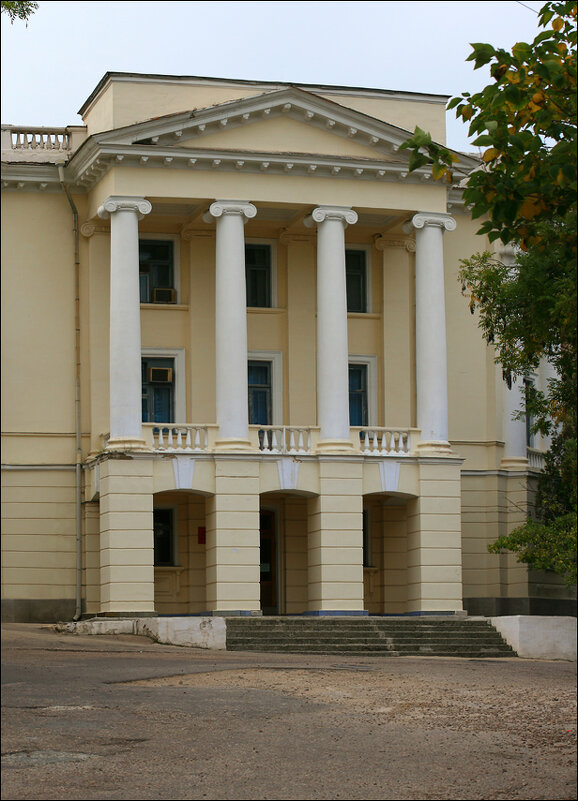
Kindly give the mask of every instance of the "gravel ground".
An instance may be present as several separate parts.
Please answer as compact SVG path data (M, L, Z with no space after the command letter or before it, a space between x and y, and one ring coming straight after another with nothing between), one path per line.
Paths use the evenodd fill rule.
M516 659L357 658L213 652L159 645L139 637L86 637L54 633L46 628L11 625L3 628L3 799L528 799L576 799L576 664Z

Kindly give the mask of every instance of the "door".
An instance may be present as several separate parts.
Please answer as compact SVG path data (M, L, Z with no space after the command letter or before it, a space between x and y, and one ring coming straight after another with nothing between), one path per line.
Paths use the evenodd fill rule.
M274 511L262 510L260 514L260 593L261 609L263 614L278 614L277 591L277 564L275 520Z

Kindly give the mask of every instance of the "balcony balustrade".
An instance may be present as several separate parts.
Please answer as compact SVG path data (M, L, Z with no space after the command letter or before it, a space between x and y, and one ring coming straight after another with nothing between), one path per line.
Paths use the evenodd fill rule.
M218 427L214 424L206 424L144 423L143 428L143 437L146 450L156 453L194 454L214 452L218 434ZM316 453L320 433L318 427L288 426L253 426L249 427L249 434L254 450L266 455L312 455ZM411 428L381 427L358 427L350 429L351 439L355 452L372 457L407 457L412 455L419 440L419 429ZM103 448L107 447L109 435L103 436ZM535 453L533 467L537 466L539 452Z

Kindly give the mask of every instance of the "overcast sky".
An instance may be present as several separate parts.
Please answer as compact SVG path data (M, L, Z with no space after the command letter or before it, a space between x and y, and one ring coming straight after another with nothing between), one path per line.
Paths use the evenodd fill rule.
M487 70L474 71L467 59L470 42L488 42L508 49L518 41L531 41L538 32L536 12L544 3L529 0L425 2L142 2L62 2L45 0L26 25L18 20L11 26L6 14L2 13L2 123L54 126L82 123L77 111L106 71L150 73L366 87L450 95L481 89L487 81ZM448 145L457 149L467 148L466 130L451 111L448 115Z

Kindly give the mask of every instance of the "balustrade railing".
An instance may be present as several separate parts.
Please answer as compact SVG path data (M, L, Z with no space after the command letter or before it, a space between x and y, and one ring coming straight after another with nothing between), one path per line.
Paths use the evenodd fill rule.
M364 455L375 456L409 456L412 450L412 437L418 434L418 429L383 427L364 427L352 429L353 435L359 444L359 448Z
M258 428L259 449L262 453L277 454L304 454L311 453L312 449L311 434L311 428L305 427L281 426L262 426Z
M143 423L142 431L147 448L153 452L176 453L209 453L213 451L218 437L218 426L211 424ZM314 454L316 450L319 430L314 427L288 426L252 426L250 428L250 438L254 447L263 454L284 455ZM409 456L419 440L419 429L384 427L359 427L350 429L355 450L366 456L393 457L399 458ZM528 455L530 466L540 470L543 466L543 453L529 448ZM102 447L106 449L110 435L106 434L102 439Z
M7 149L27 151L34 150L47 150L68 151L70 148L70 139L69 134L66 128L28 127L11 126L3 129L3 138L2 147Z
M527 456L529 467L536 470L543 470L545 465L545 452L537 449L528 447L527 450Z
M143 424L143 435L153 451L178 452L188 452L192 453L205 452L209 451L209 434L207 425L177 424Z

